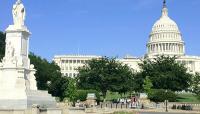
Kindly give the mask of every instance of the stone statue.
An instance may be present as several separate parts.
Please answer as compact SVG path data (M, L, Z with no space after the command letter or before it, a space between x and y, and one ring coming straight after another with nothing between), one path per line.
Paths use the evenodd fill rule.
M9 42L6 46L7 50L6 48L6 54L8 58L12 58L14 55L14 49L11 45L11 42Z
M26 14L24 6L21 1L22 0L17 0L17 1L13 6L13 11L12 9L13 17L14 25L17 26L23 26L24 25L25 17Z

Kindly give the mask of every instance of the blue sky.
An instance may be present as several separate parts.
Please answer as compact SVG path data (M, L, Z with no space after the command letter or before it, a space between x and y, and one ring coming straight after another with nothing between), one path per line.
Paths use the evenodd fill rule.
M135 56L143 56L146 51L146 44L148 40L148 36L154 23L161 15L162 0L23 0L24 6L25 4L27 14L26 19L26 24L31 32L32 34L30 38L30 51L34 52L34 53L50 60L57 54L83 54L96 55L115 56L122 57L127 54ZM200 0L167 0L167 5L169 10L169 14L172 19L176 21L183 35L184 40L186 44L186 53L189 55L200 55L200 45L199 47L200 39ZM0 30L4 32L8 25L12 23L12 6L15 2L15 0L0 0Z

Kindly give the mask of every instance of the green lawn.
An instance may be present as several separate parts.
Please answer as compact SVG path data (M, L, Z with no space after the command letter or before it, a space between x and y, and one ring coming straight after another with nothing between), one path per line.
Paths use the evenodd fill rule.
M112 101L113 99L117 99L123 97L121 98L126 98L130 95L129 94L123 95L122 96L116 92L112 92L108 91L106 97L107 102L108 101Z
M183 94L178 94L178 98L177 101L180 102L187 102L196 103L200 103L200 102L196 97L194 94L185 93Z
M118 93L114 92L110 92L108 90L106 97L107 102L108 101L112 101L110 100L121 98L121 97Z
M135 114L137 113L131 112L114 112L114 114Z
M196 96L194 94L188 93L180 93L182 94L178 94L178 97L177 102L185 102L196 103L200 103L200 99L199 101ZM111 100L115 99L121 98L121 95L115 92L110 92L108 91L106 96L106 100L109 101L113 101ZM123 95L122 97L126 97L129 96L128 93L127 95Z

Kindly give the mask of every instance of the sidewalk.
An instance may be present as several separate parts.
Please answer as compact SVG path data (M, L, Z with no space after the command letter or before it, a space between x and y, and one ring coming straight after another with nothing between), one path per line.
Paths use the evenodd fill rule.
M188 114L200 114L200 111L188 111L180 110L176 110L168 109L168 113L175 113ZM163 109L135 109L132 111L141 112L167 112Z
M112 113L117 111L132 112L140 112L138 113L145 112L158 112L165 113L165 110L163 109L114 109L106 108L104 109L97 109L95 113L88 113L91 114L112 114ZM168 113L172 113L187 114L200 114L200 111L189 111L177 110L173 110L169 109L168 112ZM83 110L69 110L69 114L88 114Z

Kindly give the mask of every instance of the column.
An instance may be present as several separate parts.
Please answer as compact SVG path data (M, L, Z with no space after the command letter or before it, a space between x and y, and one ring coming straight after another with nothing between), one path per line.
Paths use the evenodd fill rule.
M176 43L175 45L175 51L177 54L178 51L178 47Z
M167 52L169 49L169 44L167 42L166 47Z
M183 44L183 53L185 53L185 46Z
M156 44L156 52L158 52L158 44Z
M164 51L162 49L162 42L160 45L160 52Z
M181 45L181 53L183 53L183 45Z
M148 47L148 53L150 53L150 49L151 49L149 44Z

